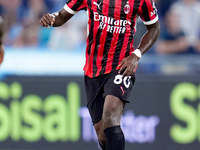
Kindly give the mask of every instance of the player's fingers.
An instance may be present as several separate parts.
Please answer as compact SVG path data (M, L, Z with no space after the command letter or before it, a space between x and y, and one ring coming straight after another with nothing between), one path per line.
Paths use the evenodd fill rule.
M48 24L48 20L46 19L46 15L42 15L44 16L40 19L41 26L42 24L45 28Z
M45 27L49 28L48 24L43 20L41 18L40 23L43 27Z
M126 68L122 75L122 77L127 76L128 76L128 72L127 68Z
M117 67L121 67L123 65L124 61L123 59Z
M47 25L51 25L51 19L47 13L45 16L44 14L43 20Z
M55 17L56 16L52 15L51 14L53 22L55 22Z
M54 22L51 22L51 26L53 26Z
M49 14L46 14L46 16L49 22L49 25L53 26L53 25L55 21L55 16L51 14L47 13Z
M134 71L134 67L130 66L127 66L127 67L123 74L121 75L124 76L129 76L133 75Z
M55 16L51 14L52 19L51 21L51 25L52 27L55 21Z
M121 68L124 63L125 63L124 58L117 67L117 68ZM120 74L123 69L119 69L118 73Z
M41 19L39 22L44 28L44 25Z
M119 70L118 73L121 74L122 72L126 67L127 66L123 64Z
M125 76L129 76L131 73L131 69L128 65L122 75L124 77Z
M44 24L41 18L39 22L43 27L44 25Z

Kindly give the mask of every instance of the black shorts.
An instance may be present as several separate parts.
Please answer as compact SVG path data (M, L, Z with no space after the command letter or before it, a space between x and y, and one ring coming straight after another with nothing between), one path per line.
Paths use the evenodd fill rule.
M122 77L122 75L118 74L118 71L116 70L108 74L97 76L99 77L91 78L85 75L85 87L87 98L87 106L92 119L93 124L97 123L98 122L102 119L103 108L104 104L104 100L105 96L110 95L116 96L117 97L123 101L125 103L129 103L128 98L130 95L131 90L133 85L135 81L135 76L130 76Z

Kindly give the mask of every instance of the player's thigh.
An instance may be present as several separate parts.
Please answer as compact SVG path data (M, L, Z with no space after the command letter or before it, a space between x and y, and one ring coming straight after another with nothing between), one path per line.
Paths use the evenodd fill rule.
M104 84L107 78L108 78L105 74L104 76L100 76L96 78L91 78L87 76L85 76L85 86L87 98L87 105L90 115L92 119L93 124L95 124L99 122L102 118L103 109L104 103L103 90Z
M126 76L124 77L118 73L117 69L116 71L113 71L106 82L104 86L104 96L105 98L103 112L103 116L102 116L104 127L112 126L115 125L119 125L121 117L125 103L129 103L128 99L130 95L132 87L134 83L134 76Z
M135 77L134 75L132 76L126 76L124 77L120 74L118 74L117 70L115 71L113 71L110 76L106 82L104 86L104 97L106 97L108 95L112 95L116 97L118 98L125 103L129 103L129 100L128 100L130 96L131 91L134 84ZM115 100L116 98L115 99L111 97L111 99L113 99Z
M107 95L105 98L104 106L103 111L102 119L103 121L103 125L104 129L112 126L120 125L120 122L124 106L124 101L120 100L118 97L111 95Z

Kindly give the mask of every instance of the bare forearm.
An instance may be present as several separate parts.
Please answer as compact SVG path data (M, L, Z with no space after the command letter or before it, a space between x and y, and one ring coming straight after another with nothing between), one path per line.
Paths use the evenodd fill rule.
M56 27L61 26L69 20L73 15L69 14L70 13L64 12L66 11L62 9L61 11L53 13L52 15L55 16L55 21L53 25L53 27Z
M54 12L56 13L50 14L48 13L43 15L43 16L40 20L40 24L44 27L50 28L48 27L50 26L57 27L62 25L68 21L73 15L69 13L64 9L63 9L58 12Z
M142 54L143 54L151 48L158 38L160 33L160 27L159 22L155 23L152 28L150 25L148 29L148 30L141 39L140 43L138 47L138 50L139 48Z

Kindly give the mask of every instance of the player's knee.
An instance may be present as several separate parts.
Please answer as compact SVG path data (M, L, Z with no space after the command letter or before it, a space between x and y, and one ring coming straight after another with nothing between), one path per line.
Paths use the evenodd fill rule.
M118 114L118 111L116 107L112 105L108 108L110 109L104 109L102 119L103 117L103 121L107 120L111 120L116 118Z
M104 106L102 118L103 125L104 129L105 129L112 126L120 125L120 121L123 109L124 103L118 98L114 96L110 95L107 95L109 96L106 96Z
M111 126L116 125L118 125L120 120L120 118L119 113L115 112L117 111L116 108L112 107L114 108L112 108L109 110L105 110L102 118L103 119L103 123L104 129Z

